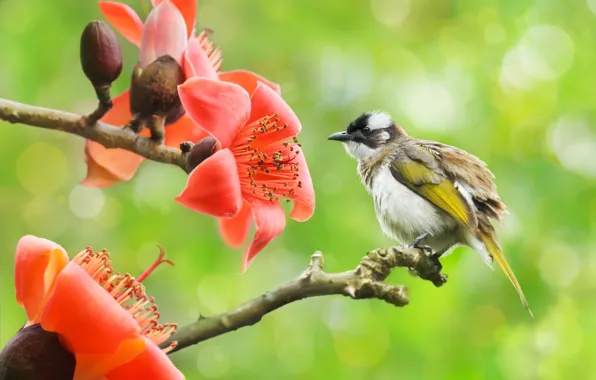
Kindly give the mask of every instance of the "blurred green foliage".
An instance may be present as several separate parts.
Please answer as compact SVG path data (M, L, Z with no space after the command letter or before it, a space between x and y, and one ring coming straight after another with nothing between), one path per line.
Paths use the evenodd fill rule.
M239 275L241 251L224 247L213 219L188 211L172 201L185 182L184 172L165 165L146 162L132 181L99 191L78 186L84 176L83 141L77 137L20 125L0 124L0 157L0 347L21 327L25 316L13 297L13 254L17 240L26 233L56 240L73 255L86 246L110 249L116 269L138 274L156 258L159 242L177 266L161 268L145 283L160 305L163 320L185 324L194 321L200 313L208 315L228 309L300 273L314 250L325 252L327 271L352 269L368 249L395 244L382 235L374 215L372 203L355 174L355 164L336 143L327 143L327 135L342 128L363 110L386 109L414 136L446 142L468 150L486 161L497 176L500 193L512 212L500 230L504 248L537 316L531 320L503 275L487 268L473 251L461 247L443 261L450 282L440 290L399 270L389 280L409 285L412 304L399 310L378 301L353 301L335 296L295 303L264 318L258 325L219 337L171 356L189 379L492 379L596 379L596 320L596 256L591 254L596 246L596 118L592 96L596 75L596 1L500 0L365 0L361 1L269 0L202 0L199 5L199 26L215 29L214 40L224 51L224 69L251 69L282 85L282 94L301 118L304 128L301 136L317 194L317 213L308 223L289 222L284 234L262 252L246 275ZM94 1L4 0L0 2L0 96L28 103L84 113L95 107L93 92L78 65L79 33L90 19L102 18ZM136 48L122 39L128 73L136 61ZM150 6L148 0L134 0L133 6L144 18ZM116 93L125 89L130 80L126 74L116 84Z

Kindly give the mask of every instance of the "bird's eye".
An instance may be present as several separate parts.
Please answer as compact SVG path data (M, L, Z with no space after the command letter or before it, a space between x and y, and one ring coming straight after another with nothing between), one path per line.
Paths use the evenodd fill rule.
M369 127L364 127L363 129L362 127L362 132L364 135L368 135L370 132L371 131Z

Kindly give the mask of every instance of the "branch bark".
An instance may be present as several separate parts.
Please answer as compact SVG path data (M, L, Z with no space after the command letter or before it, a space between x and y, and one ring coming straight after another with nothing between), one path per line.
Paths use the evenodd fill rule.
M446 282L448 276L441 274L441 264L418 248L391 247L386 249L377 249L369 252L355 269L339 273L327 273L323 271L323 256L319 251L312 256L308 268L296 278L243 304L235 309L222 314L210 317L200 317L196 322L178 329L169 341L163 343L162 348L169 347L171 342L177 341L176 348L169 352L175 352L203 341L257 323L267 314L288 304L307 298L331 295L341 295L356 299L379 299L395 306L404 306L410 303L406 287L387 284L383 282L394 267L407 267L419 277L429 281L438 287ZM179 149L167 147L160 143L149 138L141 136L128 129L111 125L101 122L93 122L93 118L72 113L24 104L0 98L0 119L13 123L19 123L73 134L98 142L108 148L118 148L128 150L154 161L174 165L186 170L186 154Z
M233 310L207 318L202 316L194 323L179 328L169 341L163 343L162 348L168 347L170 343L176 341L177 345L170 353L174 352L229 332L258 323L265 315L288 304L307 298L330 295L341 295L356 299L379 299L398 307L404 306L410 303L406 287L387 284L383 282L394 267L406 267L411 269L418 277L430 281L437 287L442 286L447 280L447 276L441 273L441 265L420 249L399 247L369 251L354 270L338 273L327 273L323 271L323 255L319 251L312 256L308 268L296 278L247 302Z
M128 150L153 161L175 165L185 170L186 162L186 156L180 149L168 147L146 137L139 135L128 129L110 125L102 122L87 124L84 116L72 113L24 104L0 98L0 119L12 123L19 123L42 128L60 131L77 135L87 139L95 141L103 145L107 148L118 148Z

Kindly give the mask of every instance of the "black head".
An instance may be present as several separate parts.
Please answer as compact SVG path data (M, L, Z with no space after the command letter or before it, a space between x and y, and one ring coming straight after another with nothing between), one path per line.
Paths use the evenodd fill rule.
M348 153L352 156L359 159L374 155L381 147L389 142L393 141L400 136L407 135L401 127L397 126L388 114L383 112L367 112L362 114L349 124L345 131L332 134L327 139L344 142Z

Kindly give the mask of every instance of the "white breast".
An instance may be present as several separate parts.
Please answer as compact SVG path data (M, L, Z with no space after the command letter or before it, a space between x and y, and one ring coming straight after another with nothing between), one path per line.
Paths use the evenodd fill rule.
M388 167L383 167L374 178L370 186L365 185L374 199L376 215L385 234L392 238L399 240L403 244L407 244L420 235L426 232L436 236L444 234L446 230L454 228L456 223L438 208L397 181L392 175Z

